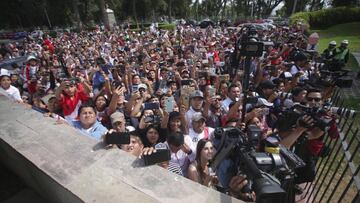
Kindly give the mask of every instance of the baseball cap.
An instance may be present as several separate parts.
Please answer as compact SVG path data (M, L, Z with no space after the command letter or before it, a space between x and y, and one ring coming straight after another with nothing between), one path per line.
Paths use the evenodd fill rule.
M37 61L37 58L33 55L29 55L31 56L28 56L26 61L29 62L27 61L33 60Z
M1 69L0 72L0 76L9 76L10 78L10 71L6 69Z
M272 81L268 80L266 81L265 81L261 83L260 83L259 87L262 89L274 89L276 86Z
M349 41L348 40L344 40L343 39L342 44L349 44Z
M191 98L200 97L200 98L204 98L203 92L199 90L196 90L191 96Z
M116 113L111 114L110 119L111 119L111 123L112 125L117 122L122 121L126 120L125 119L125 117L123 113L119 112L114 112Z
M138 87L138 89L142 88L146 90L147 90L147 85L145 84L139 84Z
M272 107L273 105L273 103L267 101L266 99L262 98L258 98L257 105L258 106L263 106Z
M206 120L205 117L203 117L202 113L198 112L194 113L192 117L192 121L198 122L196 121L204 120L205 121Z
M294 56L294 61L301 61L309 59L307 57L303 52L302 52L301 51L297 52Z
M328 44L331 45L336 46L337 42L336 44L336 41L332 41Z

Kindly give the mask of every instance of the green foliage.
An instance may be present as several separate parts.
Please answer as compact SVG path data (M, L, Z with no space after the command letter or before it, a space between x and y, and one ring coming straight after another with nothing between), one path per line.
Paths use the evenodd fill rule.
M299 22L303 22L309 24L311 28L325 28L333 25L345 23L358 21L360 18L360 7L351 8L347 7L339 7L337 8L325 9L317 11L311 12L303 12L297 13L291 16L290 19L290 23L293 24Z
M175 24L159 24L159 28L161 29L170 30L175 30L176 26Z
M319 50L321 53L327 48L330 41L335 41L339 44L342 40L346 39L349 40L349 46L350 52L360 52L360 22L352 22L354 23L349 23L336 25L331 27L327 29L319 30L312 30L312 32L317 32L320 36L319 46ZM350 55L349 62L348 60L347 67L355 71L359 71L360 67L358 63L353 55Z

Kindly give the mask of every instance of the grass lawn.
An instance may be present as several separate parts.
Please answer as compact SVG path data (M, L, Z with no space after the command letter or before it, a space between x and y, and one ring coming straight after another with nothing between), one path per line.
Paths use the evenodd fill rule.
M337 43L337 45L340 45L341 41L345 39L349 40L349 46L348 46L351 52L360 52L360 22L352 22L354 23L349 23L336 25L328 28L324 30L312 30L312 32L316 32L320 35L319 50L322 53L324 49L328 47L329 42L335 40ZM348 63L348 67L355 71L360 71L360 67L355 58L351 55Z

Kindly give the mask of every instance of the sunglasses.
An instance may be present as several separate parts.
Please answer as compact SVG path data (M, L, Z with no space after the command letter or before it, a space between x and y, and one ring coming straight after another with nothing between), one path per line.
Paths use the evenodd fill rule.
M311 101L320 102L321 100L321 98L315 98L307 97L307 101Z

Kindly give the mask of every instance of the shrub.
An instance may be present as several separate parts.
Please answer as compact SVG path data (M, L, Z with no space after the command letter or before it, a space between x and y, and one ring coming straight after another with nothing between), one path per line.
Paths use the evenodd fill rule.
M290 24L294 24L298 22L301 22L309 25L313 28L311 29L321 28L325 28L333 25L351 22L359 21L360 17L360 7L351 8L347 7L336 7L338 8L323 9L318 11L310 12L300 12L295 14L290 17Z
M171 30L175 30L176 26L175 24L159 24L159 29Z

